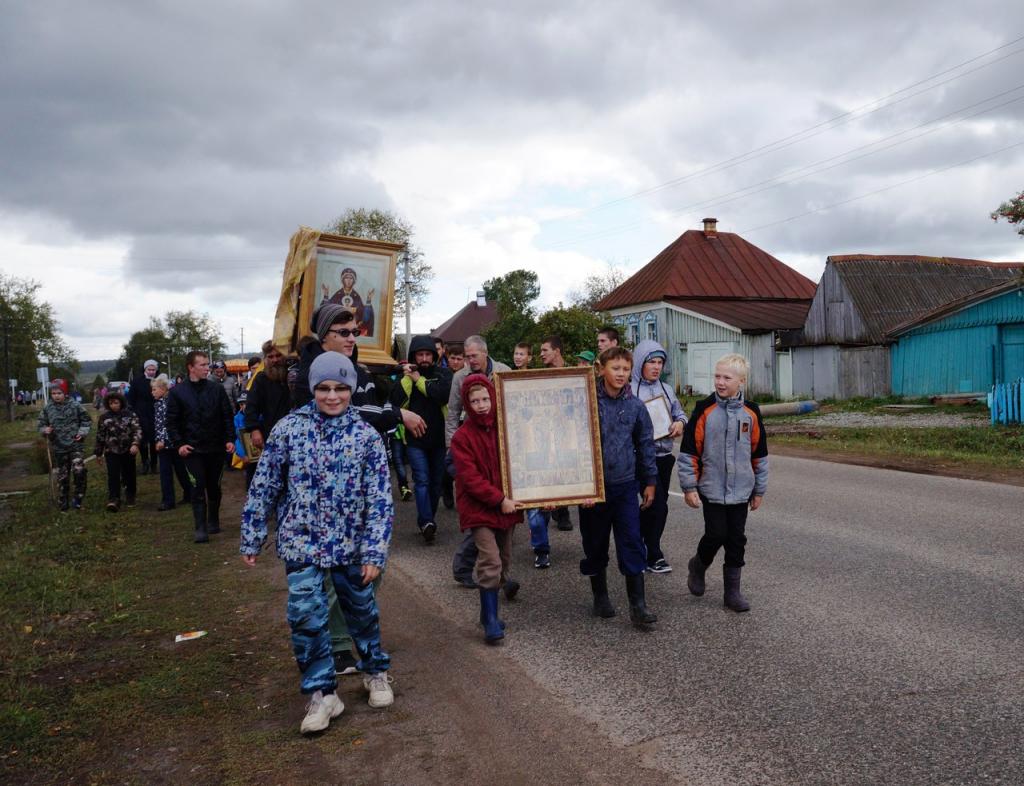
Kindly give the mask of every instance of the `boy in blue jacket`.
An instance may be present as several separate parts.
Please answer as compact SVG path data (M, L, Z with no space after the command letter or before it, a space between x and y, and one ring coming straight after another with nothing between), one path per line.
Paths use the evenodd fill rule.
M337 683L329 630L325 576L329 575L360 659L357 664L372 707L386 707L394 701L387 673L391 659L381 646L379 615L373 584L386 563L393 522L393 510L389 472L382 437L349 406L358 378L350 360L338 352L323 352L310 365L308 382L315 399L279 420L267 440L243 509L240 551L246 564L252 567L267 538L267 520L273 512L277 517L277 555L284 560L289 592L287 615L297 664L302 675L301 692L312 696L300 728L304 734L324 730L345 708L336 692Z
M751 606L741 592L741 572L744 562L746 540L745 527L748 509L753 512L759 508L767 488L768 474L768 451L765 431L759 408L755 403L745 400L743 391L749 372L749 363L742 355L728 353L717 362L714 374L715 393L697 403L684 431L678 468L679 480L687 504L695 509L703 506L705 532L698 545L697 553L688 563L688 588L693 595L702 596L705 591L705 573L720 547L725 549L723 572L725 606L736 612L748 612Z
M647 566L646 551L640 532L639 510L649 508L654 501L657 479L652 423L645 406L631 391L629 385L632 368L632 354L623 347L611 347L600 354L597 389L605 494L605 502L581 508L580 527L585 557L580 564L581 573L590 578L596 615L607 618L617 613L609 600L606 575L610 534L614 533L619 571L625 576L631 621L639 628L655 623L658 618L646 608L644 574Z

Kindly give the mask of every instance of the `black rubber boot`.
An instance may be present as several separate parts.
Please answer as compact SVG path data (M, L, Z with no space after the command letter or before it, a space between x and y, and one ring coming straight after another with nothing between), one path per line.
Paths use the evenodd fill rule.
M616 611L609 598L607 586L606 572L602 571L598 574L590 577L591 585L594 599L593 606L594 615L604 618L610 618L616 616Z
M636 576L626 576L625 580L630 607L630 618L635 626L643 628L657 622L657 616L646 608L644 576L641 574Z
M741 594L741 568L735 567L723 566L724 592L724 605L735 612L744 612L749 611L751 607L749 601Z
M485 641L489 644L495 644L502 640L505 635L504 628L498 618L498 589L480 589L481 611L481 621L484 627Z
M691 594L698 596L704 595L706 590L705 579L705 572L707 568L703 563L697 554L687 562L688 571L687 586Z
M507 601L512 601L516 596L521 586L519 582L514 579L510 578L505 583L503 589L504 594Z
M196 527L195 532L194 539L194 543L205 543L209 542L209 536L207 531L205 525L201 527Z

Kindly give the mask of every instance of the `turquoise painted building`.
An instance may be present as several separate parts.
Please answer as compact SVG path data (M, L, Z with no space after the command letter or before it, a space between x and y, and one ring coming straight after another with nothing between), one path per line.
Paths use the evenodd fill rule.
M893 395L910 396L986 392L995 381L1005 382L1024 377L1024 279L1018 277L949 303L889 331L888 337L894 341L890 347L892 391Z

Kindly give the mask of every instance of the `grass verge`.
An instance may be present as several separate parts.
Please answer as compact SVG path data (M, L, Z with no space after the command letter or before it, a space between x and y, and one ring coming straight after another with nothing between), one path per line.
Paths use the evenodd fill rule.
M191 544L188 508L157 514L158 482L153 475L139 477L139 506L114 515L103 512L105 477L91 462L85 512L61 515L51 507L45 488L0 502L0 652L0 779L5 783L230 783L314 781L327 745L333 758L357 728L319 740L303 740L296 731L299 716L287 708L301 703L284 618L285 593L272 558L262 569L247 569L237 557L237 514L242 482L239 472L226 476L226 532L206 547ZM206 637L176 645L175 634L196 629L208 630ZM24 440L17 423L0 427L0 439ZM0 471L11 471L10 460Z
M996 468L1010 470L1024 470L1024 427L978 427L953 428L908 428L900 427L878 428L815 428L812 433L783 433L771 435L770 445L788 445L814 449L836 454L857 453L961 465L967 468Z

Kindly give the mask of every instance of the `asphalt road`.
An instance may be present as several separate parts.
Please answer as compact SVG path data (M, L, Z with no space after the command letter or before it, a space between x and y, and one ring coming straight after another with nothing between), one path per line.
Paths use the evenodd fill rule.
M503 609L509 634L500 650L482 649L482 657L509 659L524 669L558 706L591 723L612 742L640 753L644 764L666 773L666 781L706 784L853 783L1024 783L1024 646L1024 488L774 456L766 505L748 518L748 552L743 584L754 610L741 616L722 608L720 563L708 571L708 593L701 599L687 594L684 567L702 530L701 516L673 495L663 549L676 571L647 578L649 606L661 617L656 632L642 633L629 626L624 587L616 575L610 581L619 616L605 621L590 615L589 583L578 573L579 533L551 530L553 568L535 571L525 523L517 533L512 572L524 583L518 600ZM425 547L416 531L414 502L399 503L393 558L396 580L419 593L458 638L477 640L478 596L452 582L450 563L459 535L453 513L441 512L436 545Z

